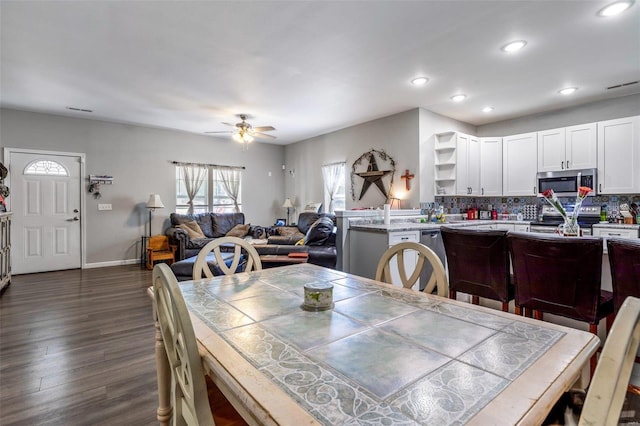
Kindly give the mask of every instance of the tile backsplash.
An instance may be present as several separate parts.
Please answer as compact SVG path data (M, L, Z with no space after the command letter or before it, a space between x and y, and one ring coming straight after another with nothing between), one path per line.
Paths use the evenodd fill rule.
M525 209L526 206L536 206L539 210L546 202L540 197L531 196L525 197L466 197L444 196L435 196L435 202L443 206L446 213L451 214L465 213L469 208L474 207L480 210L488 210L494 207L499 214L508 213L516 214L519 213L531 215L533 209L530 207ZM623 195L600 195L586 198L583 203L584 206L594 205L599 206L606 205L609 212L613 211L617 212L620 204L626 203L628 204L635 203L640 205L640 194L625 194ZM575 197L559 197L561 204L571 204L575 203Z

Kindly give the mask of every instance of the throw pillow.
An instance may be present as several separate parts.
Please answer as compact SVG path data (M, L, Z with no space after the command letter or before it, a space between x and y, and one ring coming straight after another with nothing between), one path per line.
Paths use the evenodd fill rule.
M181 224L177 225L176 227L185 231L188 235L190 239L199 239L206 238L200 227L196 221L191 221Z
M249 232L250 224L239 224L234 226L231 230L226 233L226 236L231 236L241 238L245 237L248 233Z
M301 234L297 227L290 226L292 227L277 227L277 233L281 236L294 236L298 234Z
M304 242L305 245L322 245L328 240L332 233L334 228L334 223L329 217L323 216L316 220L310 227L305 237Z

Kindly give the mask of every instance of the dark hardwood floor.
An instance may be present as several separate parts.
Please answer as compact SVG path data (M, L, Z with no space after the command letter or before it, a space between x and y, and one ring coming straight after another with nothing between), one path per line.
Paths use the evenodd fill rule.
M151 303L145 289L151 285L151 272L134 265L95 269L65 271L15 276L0 298L0 426L49 424L68 425L137 425L156 424L157 392L154 349L154 332Z

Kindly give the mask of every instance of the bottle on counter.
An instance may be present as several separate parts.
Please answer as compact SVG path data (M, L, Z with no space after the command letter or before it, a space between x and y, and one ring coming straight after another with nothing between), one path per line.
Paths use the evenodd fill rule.
M497 220L498 218L498 214L496 209L494 207L491 212L491 216L492 220Z
M606 205L602 205L601 207L600 216L600 221L603 222L607 222L608 220L607 212L606 207L607 207Z

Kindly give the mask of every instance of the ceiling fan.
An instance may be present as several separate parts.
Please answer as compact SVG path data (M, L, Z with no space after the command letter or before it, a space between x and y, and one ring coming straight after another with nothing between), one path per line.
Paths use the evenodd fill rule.
M263 138L276 139L275 136L264 133L262 132L277 130L272 126L264 126L254 127L246 121L248 115L242 114L236 115L243 121L233 124L225 122L221 123L235 128L235 130L204 132L208 134L223 133L232 133L232 137L236 142L247 144L251 142L256 138Z

